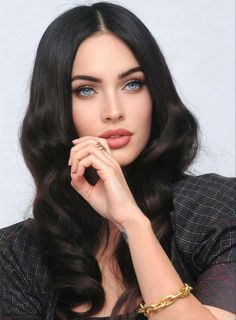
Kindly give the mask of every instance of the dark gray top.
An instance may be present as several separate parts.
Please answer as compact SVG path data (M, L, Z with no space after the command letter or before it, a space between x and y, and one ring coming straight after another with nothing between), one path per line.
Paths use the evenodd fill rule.
M236 179L223 177L215 174L208 174L196 177L192 176L185 180L178 182L174 187L174 210L170 213L173 230L171 253L171 259L182 280L194 287L194 293L202 303L214 306L235 312L236 295L235 291L236 265L236 224L235 203ZM16 319L21 320L50 320L55 319L55 298L48 288L49 276L47 268L42 259L39 246L37 240L30 230L30 219L0 230L0 320ZM134 313L133 318L144 318Z

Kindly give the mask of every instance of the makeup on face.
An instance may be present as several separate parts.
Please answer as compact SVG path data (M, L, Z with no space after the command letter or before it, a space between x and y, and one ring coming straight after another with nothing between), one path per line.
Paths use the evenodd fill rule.
M145 75L138 61L126 43L119 38L112 34L101 34L86 39L82 42L77 51L73 65L71 78L72 96L72 109L73 121L79 137L90 136L95 138L98 137L106 139L108 145L111 150L113 156L121 166L126 166L133 162L142 151L149 139L151 126L152 100L145 79Z
M75 80L87 80L89 81L102 83L102 79L95 77L94 77L87 75L76 75L72 77L71 82L73 82ZM118 79L122 79L130 75L131 74L136 73L134 72L142 71L142 68L139 66L127 70L118 75Z
M124 129L121 128L113 130L111 129L102 133L99 137L101 138L105 138L106 139L108 144L111 149L116 149L121 148L128 144L130 141L133 134L129 131L125 129Z
M96 92L96 88L102 88L103 83L104 83L102 79L91 75L76 75L71 78L72 90L72 94L82 99L86 99L92 97ZM130 68L123 72L119 74L117 78L119 82L123 79L129 77L132 79L127 80L127 82L123 81L124 82L121 86L124 90L128 92L133 93L140 91L145 84L146 86L145 77L141 67L137 65L137 67ZM132 74L132 78L131 77Z

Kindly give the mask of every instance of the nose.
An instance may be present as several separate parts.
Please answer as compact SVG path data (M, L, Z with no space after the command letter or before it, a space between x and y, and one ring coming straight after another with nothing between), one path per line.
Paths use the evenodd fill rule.
M102 113L102 118L103 122L113 122L113 123L121 121L125 119L125 114L124 109L122 106L121 102L115 94L110 94L105 97L104 102L103 100L104 105Z

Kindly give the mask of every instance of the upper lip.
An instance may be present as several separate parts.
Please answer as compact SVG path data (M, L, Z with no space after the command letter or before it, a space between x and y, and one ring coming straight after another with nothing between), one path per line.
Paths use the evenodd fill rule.
M114 129L116 130L111 129L104 132L98 137L102 138L108 138L112 136L130 136L133 134L129 131L121 128L117 129Z

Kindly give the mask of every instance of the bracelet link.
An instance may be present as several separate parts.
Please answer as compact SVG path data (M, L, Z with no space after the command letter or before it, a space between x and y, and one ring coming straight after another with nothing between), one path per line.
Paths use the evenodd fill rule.
M174 294L171 294L166 296L161 299L159 303L147 305L145 303L141 303L139 307L138 313L143 313L147 318L149 314L154 311L158 311L172 304L179 298L185 297L189 295L193 289L192 288L192 287L185 283L183 288L182 288Z
M174 303L176 299L176 295L170 295L166 296L167 297L161 299L160 302L161 303L165 306L162 307L164 307L168 306Z

